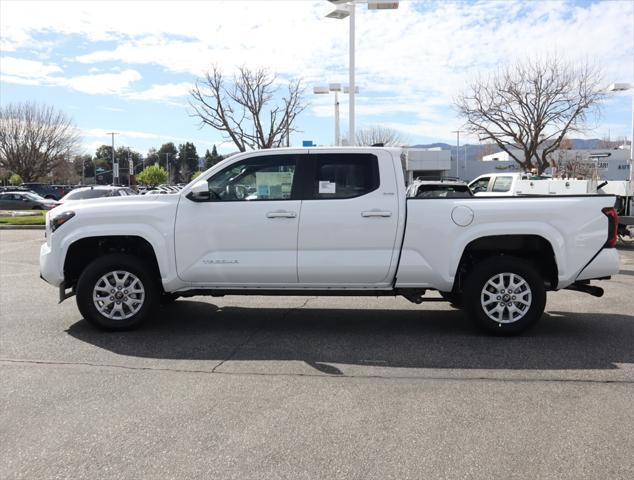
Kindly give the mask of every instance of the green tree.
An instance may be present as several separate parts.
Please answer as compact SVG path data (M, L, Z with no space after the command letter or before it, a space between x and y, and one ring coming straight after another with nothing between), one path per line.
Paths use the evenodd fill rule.
M208 169L210 168L217 163L224 159L224 157L220 155L218 155L217 150L215 144L214 144L211 152L211 154L207 148L204 159L205 161L205 168Z
M158 160L159 158L158 165L164 166L168 173L168 182L172 184L172 178L178 162L178 152L173 142L170 142L163 144L157 152Z
M153 147L151 147L148 151L146 157L146 165L150 165L159 164L159 157L157 149Z
M147 167L136 176L138 183L154 187L167 181L167 171L162 167L158 165L152 165Z
M84 178L92 178L95 176L94 171L94 166L91 155L85 154L83 155L76 155L73 159L73 170L76 175L81 177L83 172Z
M23 181L20 175L16 174L12 174L10 178L9 179L9 183L13 186L17 186L23 183Z
M193 172L199 169L199 160L195 145L189 141L184 144L179 145L178 158L178 168L173 178L176 183L184 182L188 182Z
M141 154L126 146L121 146L115 149L115 158L119 165L120 179L123 184L128 184L128 178L130 166L130 161L132 161L134 169L135 168L142 163ZM102 145L95 151L95 167L100 168L107 172L112 171L113 170L112 161L112 147L108 145Z

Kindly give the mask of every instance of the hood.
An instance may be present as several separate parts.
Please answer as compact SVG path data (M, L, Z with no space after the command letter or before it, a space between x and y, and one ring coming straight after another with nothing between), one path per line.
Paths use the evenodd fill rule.
M139 195L108 197L101 197L90 199L67 200L55 208L50 212L52 216L71 210L78 214L86 214L101 217L101 216L124 215L144 210L148 208L154 209L158 208L162 205L173 205L177 204L180 198L180 194L153 194L149 195Z

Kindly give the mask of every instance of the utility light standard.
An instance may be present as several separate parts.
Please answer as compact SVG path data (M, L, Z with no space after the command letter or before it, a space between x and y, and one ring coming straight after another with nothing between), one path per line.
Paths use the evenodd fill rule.
M452 131L452 133L456 133L457 135L456 157L456 177L460 178L460 176L458 172L459 170L459 161L460 141L460 133L463 131L457 130L456 131Z
M335 94L335 101L334 105L335 109L335 141L334 146L341 146L340 131L340 127L339 104L338 93L342 91L345 93L349 93L349 89L346 85L343 89L340 83L331 83L327 86L317 86L313 88L313 94L328 94L332 92L336 93ZM355 92L353 93L358 93L359 89L355 86ZM350 144L350 140L348 143Z
M112 139L112 167L113 179L113 183L115 186L119 185L119 166L117 161L115 157L114 140L114 136L119 133L115 132L109 132L106 134L111 135Z
M634 146L634 93L632 96L632 119L630 143L630 155L628 164L629 170L629 185L628 190L632 195L632 189L634 188L633 181ZM626 83L612 83L608 88L608 92L614 92L625 91L634 89L634 84Z
M327 18L342 19L349 17L349 132L348 136L350 137L349 144L356 145L355 122L355 95L356 91L355 78L355 9L356 3L367 3L369 10L397 9L400 1L372 0L328 0L336 6L335 10L326 15Z

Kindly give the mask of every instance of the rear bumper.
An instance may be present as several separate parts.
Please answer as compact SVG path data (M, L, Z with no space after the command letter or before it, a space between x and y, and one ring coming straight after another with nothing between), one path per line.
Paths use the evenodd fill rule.
M605 248L580 272L575 281L583 280L587 280L608 277L617 274L620 268L620 264L618 252L615 248Z

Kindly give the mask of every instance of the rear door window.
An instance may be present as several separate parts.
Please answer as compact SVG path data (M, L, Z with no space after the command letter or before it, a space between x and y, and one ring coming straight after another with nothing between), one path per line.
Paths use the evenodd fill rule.
M315 158L312 194L314 199L342 199L358 197L378 189L380 184L379 175L378 160L376 156L371 154L322 154L310 155Z
M502 176L496 178L493 185L492 192L506 192L510 191L512 183L512 176Z

